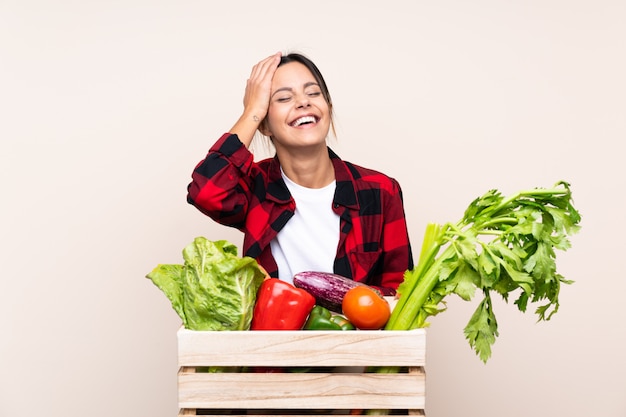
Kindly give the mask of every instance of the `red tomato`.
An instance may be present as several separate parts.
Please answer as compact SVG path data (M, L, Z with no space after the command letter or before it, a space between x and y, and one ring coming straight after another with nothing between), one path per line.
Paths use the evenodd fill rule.
M391 313L389 303L372 288L365 286L357 286L346 292L342 302L342 307L343 313L354 326L362 330L374 330L381 329L388 321Z

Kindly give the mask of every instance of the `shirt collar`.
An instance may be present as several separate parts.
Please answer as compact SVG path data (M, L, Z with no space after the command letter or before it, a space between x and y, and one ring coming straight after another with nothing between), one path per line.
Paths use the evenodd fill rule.
M334 199L334 204L342 205L350 208L357 209L359 206L355 190L354 177L348 168L345 162L340 159L330 148L328 148L329 154L335 170L336 188Z
M267 198L278 203L285 204L290 202L291 196L287 187L282 178L279 160L277 156L274 156L269 163L268 176L268 180Z
M345 162L328 147L329 156L335 171L336 187L333 204L340 205L357 210L359 206L355 190L354 177ZM281 176L280 164L277 156L274 156L270 162L268 173L268 180L267 198L276 202L285 204L291 202L291 196Z

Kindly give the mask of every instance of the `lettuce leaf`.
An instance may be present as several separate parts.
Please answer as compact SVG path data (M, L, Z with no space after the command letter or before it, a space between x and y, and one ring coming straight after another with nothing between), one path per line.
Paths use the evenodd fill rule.
M238 257L237 247L225 240L211 241L203 237L196 237L194 241L183 249L184 265L161 264L154 268L147 276L168 298L177 314L181 317L184 327L191 330L249 330L257 292L266 275L254 259L249 257Z

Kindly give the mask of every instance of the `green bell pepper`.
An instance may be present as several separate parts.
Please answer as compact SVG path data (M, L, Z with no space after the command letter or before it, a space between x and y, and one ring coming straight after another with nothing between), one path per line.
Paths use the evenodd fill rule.
M345 317L341 315L337 314L332 314L330 319L331 321L339 326L341 330L354 330L356 329L354 325Z
M340 315L334 314L329 310L317 304L311 311L307 320L304 326L304 330L354 330L355 328L346 318Z

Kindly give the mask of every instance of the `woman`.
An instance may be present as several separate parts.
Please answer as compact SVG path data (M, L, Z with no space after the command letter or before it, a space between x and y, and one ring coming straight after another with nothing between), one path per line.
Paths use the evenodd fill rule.
M253 67L245 92L243 113L235 125L212 146L206 158L197 165L188 188L188 202L219 223L237 228L244 232L243 255L255 258L273 276L292 283L293 274L303 271L317 271L332 272L377 287L386 295L393 295L403 279L403 273L413 265L400 187L396 181L381 173L343 161L325 143L333 122L331 98L323 77L313 62L299 54L282 55L277 53L261 61ZM256 163L249 148L257 130L270 138L276 150L276 156Z

